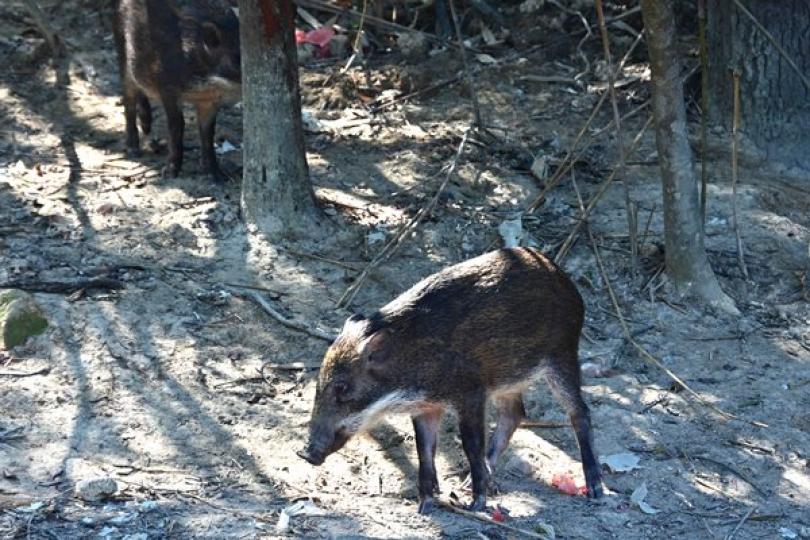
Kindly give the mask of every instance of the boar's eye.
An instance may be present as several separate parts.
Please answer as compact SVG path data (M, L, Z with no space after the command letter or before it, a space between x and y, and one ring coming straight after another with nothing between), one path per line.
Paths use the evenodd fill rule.
M348 401L350 397L351 388L348 382L338 381L334 383L334 390L335 396L337 401L342 403Z

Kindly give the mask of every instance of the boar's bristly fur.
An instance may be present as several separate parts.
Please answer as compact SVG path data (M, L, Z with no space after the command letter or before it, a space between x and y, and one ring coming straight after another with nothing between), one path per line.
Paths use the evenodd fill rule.
M413 418L419 462L419 512L430 512L438 486L434 461L440 421L447 407L458 414L462 444L470 464L473 494L472 510L485 508L488 476L525 414L521 393L541 377L570 417L580 448L588 495L595 498L602 494L600 470L593 451L589 411L581 395L578 343L584 316L583 302L572 281L540 252L530 247L498 250L444 269L425 279L370 316L352 315L326 354L319 373L308 444L300 455L317 466L351 437L389 412L409 412ZM495 407L499 419L487 445L485 427L487 402Z

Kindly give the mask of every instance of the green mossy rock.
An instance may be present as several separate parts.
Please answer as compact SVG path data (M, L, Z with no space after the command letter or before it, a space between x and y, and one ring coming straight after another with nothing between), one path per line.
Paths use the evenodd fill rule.
M14 289L0 290L0 349L9 349L23 343L30 337L40 334L46 329L48 324L41 310L31 295L23 291Z

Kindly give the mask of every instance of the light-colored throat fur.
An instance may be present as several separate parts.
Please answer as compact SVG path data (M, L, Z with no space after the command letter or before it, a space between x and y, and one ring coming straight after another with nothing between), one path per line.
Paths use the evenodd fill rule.
M379 422L385 415L399 413L413 413L426 406L425 397L423 393L395 390L383 396L361 411L353 414L342 420L338 425L351 433L355 433L369 429Z

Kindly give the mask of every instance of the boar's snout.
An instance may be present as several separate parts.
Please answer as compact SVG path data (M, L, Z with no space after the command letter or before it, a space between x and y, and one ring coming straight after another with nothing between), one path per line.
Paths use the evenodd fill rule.
M314 466L320 466L324 462L326 457L325 453L315 451L312 447L307 446L307 447L295 453L298 455L298 456Z
M297 452L298 456L315 466L321 465L329 455L335 452L343 447L351 435L344 428L340 428L334 431L332 430L325 432L322 431L310 434L309 440L305 448Z

